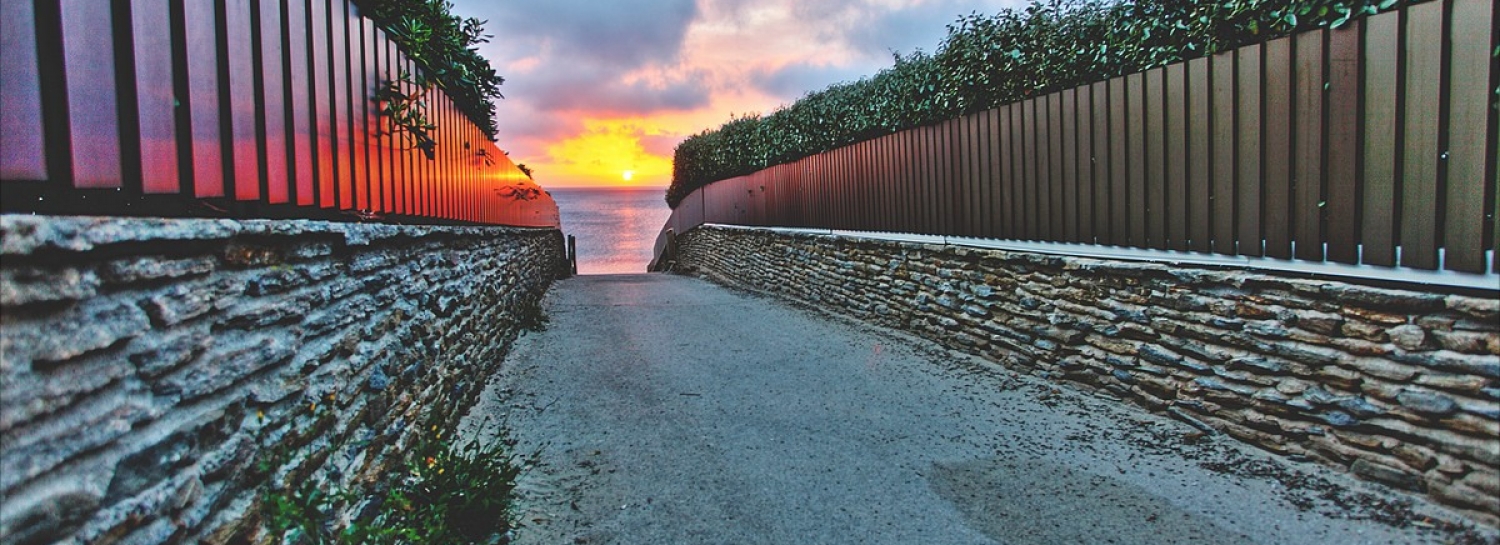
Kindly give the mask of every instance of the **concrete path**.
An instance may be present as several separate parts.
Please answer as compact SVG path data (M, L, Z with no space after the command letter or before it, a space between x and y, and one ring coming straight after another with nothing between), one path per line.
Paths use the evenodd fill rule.
M487 434L503 421L521 452L539 452L540 462L522 478L518 543L717 544L865 543L874 544L1228 543L1440 543L1480 538L1470 531L1410 525L1425 516L1452 517L1423 504L1327 472L1315 465L1283 462L1223 438L1200 437L1192 427L1104 398L1008 371L894 332L831 317L767 297L736 292L693 278L664 275L581 276L557 283L546 299L547 330L522 337L466 425Z

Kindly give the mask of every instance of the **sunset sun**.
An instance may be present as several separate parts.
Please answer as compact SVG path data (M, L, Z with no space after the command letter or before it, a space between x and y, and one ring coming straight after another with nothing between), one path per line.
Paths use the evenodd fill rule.
M625 170L622 174L622 179L625 181L631 181L634 176L634 172L631 170Z

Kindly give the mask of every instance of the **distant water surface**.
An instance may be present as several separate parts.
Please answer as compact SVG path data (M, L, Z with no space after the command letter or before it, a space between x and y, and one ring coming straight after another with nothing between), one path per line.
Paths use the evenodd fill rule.
M558 205L564 232L577 238L579 274L628 274L645 272L650 261L656 236L671 212L664 200L664 188L558 188L549 190Z

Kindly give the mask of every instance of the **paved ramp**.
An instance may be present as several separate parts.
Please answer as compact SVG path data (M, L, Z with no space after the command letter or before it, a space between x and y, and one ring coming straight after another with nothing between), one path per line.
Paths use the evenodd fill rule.
M894 332L828 316L767 297L733 291L694 278L666 275L579 276L556 284L544 304L550 325L521 339L468 423L505 422L522 452L539 451L541 461L523 477L519 543L640 544L706 543L765 544L842 543L888 544L1207 543L1442 543L1451 533L1332 518L1377 516L1394 498L1311 465L1282 462L1220 438L1200 437L1192 427L1110 400L1012 373Z

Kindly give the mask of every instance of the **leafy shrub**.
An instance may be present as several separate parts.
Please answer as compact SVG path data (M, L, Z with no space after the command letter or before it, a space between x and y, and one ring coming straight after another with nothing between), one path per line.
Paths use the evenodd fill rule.
M260 502L265 527L277 542L298 545L353 544L471 544L501 542L514 526L510 505L515 482L524 464L505 451L509 441L499 441L483 447L475 440L456 447L436 437L423 437L406 453L405 473L379 497L367 497L333 484L319 485L309 479L292 488L268 492ZM339 523L339 512L362 505L363 509L351 520Z
M673 208L692 191L715 181L738 176L900 130L933 123L1043 94L1319 27L1337 27L1354 18L1397 7L1398 0L1125 0L1117 3L1092 0L1034 0L1027 8L986 15L975 13L958 18L934 54L895 55L894 65L866 79L830 86L770 114L737 116L721 127L689 137L675 150L673 179L665 198Z
M432 84L444 90L459 109L493 140L497 131L492 100L504 98L499 89L504 82L487 60L478 53L475 46L489 41L483 27L487 22L472 18L464 19L451 14L452 3L442 0L356 0L364 13L385 29L406 55L422 69L417 77L417 84L423 87Z

